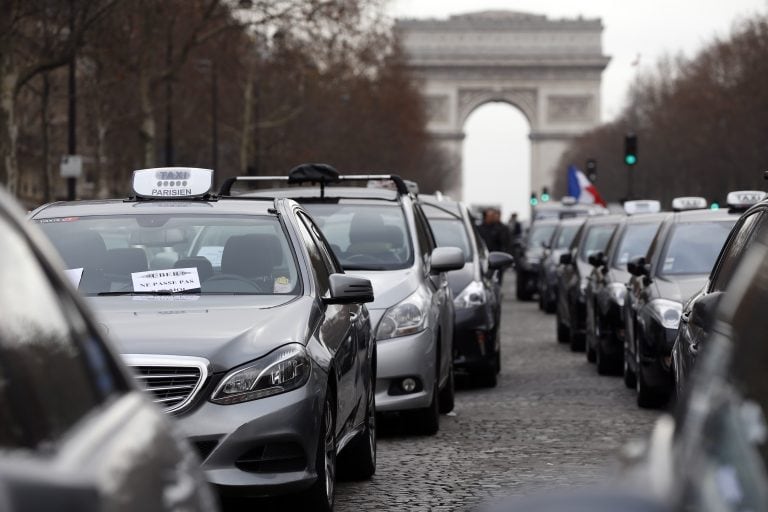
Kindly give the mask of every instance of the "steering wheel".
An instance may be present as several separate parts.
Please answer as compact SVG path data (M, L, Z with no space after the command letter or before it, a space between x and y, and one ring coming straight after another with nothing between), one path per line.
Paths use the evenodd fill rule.
M218 274L209 278L202 283L203 291L223 291L248 292L252 290L233 289L221 290L209 289L212 288L219 288L222 286L216 286L216 283L224 283L231 282L244 284L259 293L267 293L261 285L255 281L237 274ZM215 286L208 286L212 284Z

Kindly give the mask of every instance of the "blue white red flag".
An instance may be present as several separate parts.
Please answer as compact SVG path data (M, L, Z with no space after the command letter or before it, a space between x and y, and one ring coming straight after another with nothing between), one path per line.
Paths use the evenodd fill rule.
M596 204L606 206L606 204L600 195L597 189L591 181L586 177L584 173L573 165L570 165L568 169L568 195L575 197L579 203L590 204Z

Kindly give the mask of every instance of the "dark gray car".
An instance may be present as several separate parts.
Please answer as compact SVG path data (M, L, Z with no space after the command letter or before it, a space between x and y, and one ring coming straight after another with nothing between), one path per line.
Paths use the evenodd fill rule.
M463 268L447 273L448 281L454 296L455 317L454 334L454 368L475 378L482 386L495 387L501 367L501 345L499 335L501 308L501 290L499 274L513 263L512 255L501 252L489 252L477 231L468 209L461 203L442 196L419 195L418 199L428 220L439 246L461 248L466 262Z
M374 299L369 280L345 275L319 229L299 205L287 199L259 200L220 198L210 195L211 175L200 185L206 170L173 168L136 171L133 181L137 196L128 200L90 201L50 204L31 214L56 246L80 289L118 342L120 352L158 404L177 418L180 427L200 453L207 478L223 493L256 496L305 491L314 508L329 509L333 507L337 456L347 459L339 465L360 479L374 474L376 448L374 394L376 348L371 338L369 314L363 303Z
M61 274L59 258L36 227L25 223L12 199L0 190L0 237L3 249L0 253L0 314L0 511L81 511L192 510L200 512L217 509L215 497L207 485L193 450L165 415L140 392L127 370L108 346L101 330Z

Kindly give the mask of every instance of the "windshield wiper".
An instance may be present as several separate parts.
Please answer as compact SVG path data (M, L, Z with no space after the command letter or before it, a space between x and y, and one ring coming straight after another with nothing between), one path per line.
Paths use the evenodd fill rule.
M166 296L188 294L202 294L198 288L197 290L172 291L170 290L142 291L120 291L100 292L95 295L98 296Z

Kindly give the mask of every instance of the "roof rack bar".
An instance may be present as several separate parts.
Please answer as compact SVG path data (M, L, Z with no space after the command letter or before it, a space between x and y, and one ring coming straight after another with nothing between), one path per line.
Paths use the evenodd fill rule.
M231 196L231 190L234 184L238 182L252 182L281 181L293 184L296 183L319 183L321 187L321 197L324 197L324 190L327 183L337 183L345 181L393 181L399 194L408 195L409 191L408 187L404 180L398 175L390 174L356 174L352 175L339 175L338 180L310 179L301 180L287 176L239 176L227 178L220 187L219 196Z
M226 179L220 188L219 193L220 196L231 196L231 188L236 182L257 181L255 182L268 181L287 181L289 180L288 176L234 176Z

